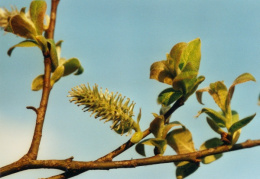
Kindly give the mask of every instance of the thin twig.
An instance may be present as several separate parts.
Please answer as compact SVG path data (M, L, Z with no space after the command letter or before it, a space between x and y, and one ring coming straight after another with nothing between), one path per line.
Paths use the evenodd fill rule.
M50 23L48 29L46 30L45 37L49 39L54 39L54 31L56 22L57 10L58 5L60 1L61 0L52 0L51 3L51 8L50 19Z
M36 114L38 113L37 109L35 107L31 106L28 106L25 108L33 110Z

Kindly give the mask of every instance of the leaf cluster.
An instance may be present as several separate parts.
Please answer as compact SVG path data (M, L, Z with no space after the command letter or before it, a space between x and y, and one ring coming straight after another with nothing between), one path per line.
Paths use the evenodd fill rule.
M198 113L197 118L201 113L205 113L208 115L207 122L211 128L211 129L222 136L222 141L228 144L232 144L232 145L236 143L239 137L241 132L241 128L248 124L255 116L255 114L244 118L240 120L239 115L236 111L231 109L231 100L237 84L239 84L250 81L255 81L255 79L252 75L248 73L244 73L236 78L228 90L223 81L218 81L214 83L211 83L209 87L203 88L197 91L196 94L198 100L202 105L202 93L207 92L211 95L215 102L222 111L216 111L210 108L204 108ZM226 128L226 131L225 131L221 128Z
M17 14L11 15L8 19L7 25L4 30L7 32L12 33L26 39L23 41L11 47L7 52L10 57L13 51L17 47L38 47L42 52L45 58L50 56L51 60L52 70L51 83L52 87L60 78L68 75L72 73L76 75L83 73L84 69L81 65L79 60L76 58L71 58L67 60L60 57L61 46L62 40L55 43L53 39L48 39L43 36L43 34L48 28L48 24L46 25L44 24L44 20L48 21L48 17L45 13L47 8L47 3L43 0L35 0L31 2L29 12L27 15L25 12L26 8L22 8ZM31 90L36 91L43 89L44 80L44 76L45 75L41 74L34 79L32 83Z

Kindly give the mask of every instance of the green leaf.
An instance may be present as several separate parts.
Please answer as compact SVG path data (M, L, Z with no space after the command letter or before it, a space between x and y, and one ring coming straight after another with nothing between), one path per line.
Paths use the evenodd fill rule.
M82 73L83 71L83 67L81 67L80 61L76 58L72 58L67 60L63 63L63 65L65 68L64 75L62 76L66 76L76 71L77 69L78 71L74 74L77 75L78 75Z
M241 128L235 132L234 133L232 137L232 145L234 145L238 140L240 136L241 130Z
M219 139L217 138L213 138L211 139L210 139L205 142L200 146L200 150L203 150L216 147L220 146L224 143ZM220 156L221 158L223 154L217 154L213 155L210 155L202 158L202 163L207 164L208 164L220 158Z
M181 154L188 153L196 151L194 145L192 138L192 136L189 130L185 128L179 128L181 129L176 129L168 133L166 137L167 143L175 150L177 154Z
M168 106L178 99L182 96L182 92L174 90L173 88L168 88L164 90L158 95L157 101L158 103L163 105L164 106Z
M33 40L26 40L24 41L23 41L13 46L8 50L7 54L10 56L11 56L11 54L14 49L14 48L19 47L34 47L39 45Z
M30 7L30 17L36 28L37 34L40 35L42 34L44 25L44 18L47 7L47 5L45 1L43 0L35 0L31 2Z
M162 138L162 136L164 128L164 118L162 115L157 117L150 123L150 128L149 128L151 132L156 138Z
M35 91L41 90L43 88L44 76L45 75L40 75L36 77L33 81L31 87L32 90Z
M166 138L168 132L174 127L179 126L183 126L181 127L186 128L178 121L174 121L164 126L164 129L162 134L162 138Z
M235 122L239 121L239 115L236 111L232 110L232 119L231 124L235 123Z
M185 94L189 91L187 90L189 86L191 86L195 81L196 83L196 77L198 73L195 71L184 71L182 72L177 76L174 79L172 83L173 89L182 91Z
M61 46L63 41L61 40L60 40L55 44L57 53L58 59L61 60ZM61 65L61 63L59 60L60 63Z
M76 73L73 74L75 75L79 75L83 73L84 71L84 70L83 66L80 66L76 72Z
M9 28L11 27L13 33L24 38L35 39L33 38L37 35L35 26L34 25L31 20L30 20L22 13L14 16L9 20L10 26L8 26ZM6 29L5 30L10 32L10 30Z
M144 144L140 142L140 143L137 144L135 148L136 152L141 155L145 157L146 156L145 151Z
M152 139L148 139L141 142L142 144L154 146L159 150L159 154L164 154L165 151L167 146L167 141L164 139L154 138L150 138Z
M136 132L132 135L132 136L130 140L132 143L138 143L141 139L142 141L143 136L143 132L142 131L138 131Z
M186 95L184 97L185 101L186 100L195 92L198 87L205 79L205 77L203 76L199 76L194 83L192 79L188 85L190 86L188 91Z
M41 35L38 35L35 37L40 48L44 54L47 52L48 52L48 47L46 38Z
M196 171L199 167L199 162L195 163L193 162L189 162L186 161L181 163L182 165L177 167L176 170L176 178L178 179L182 179L188 176Z
M61 65L57 67L53 73L51 77L51 86L53 86L55 82L56 83L63 75L64 71L64 67L65 66Z
M233 137L234 132L235 132L245 126L254 118L256 114L254 114L252 115L247 117L232 124L228 131L229 131L229 135L230 133Z
M226 111L226 101L228 92L226 87L224 83L222 82L224 81L218 81L214 83L211 83L210 85L209 94L212 96L216 104L220 107L222 111Z
M199 111L196 117L198 117L201 113L205 113L209 115L214 122L220 127L225 127L226 119L222 114L212 109L208 108L204 108L200 111Z
M207 122L211 128L212 129L217 133L220 134L224 133L224 132L212 119L207 117L206 120L207 118Z
M197 38L189 42L188 43L186 47L183 51L181 57L181 62L179 63L183 63L186 64L190 63L194 70L198 72L199 70L200 63L201 57L201 42L199 38Z
M188 43L184 43L184 42L176 44L172 49L169 55L167 55L167 60L156 62L151 65L150 72L150 79L154 79L167 84L172 85L175 90L180 90L181 88L185 90L188 85L184 83L184 80L188 81L188 80L192 79L197 76L199 68L200 62L200 55L201 57L200 50L200 39L198 38ZM174 85L173 83L174 80Z
M160 82L165 83L171 85L172 85L173 78L175 77L174 73L175 72L170 69L169 70L168 64L166 60L161 61L157 62L156 62L151 65L150 70L150 79L154 79Z
M54 71L59 65L57 53L55 44L53 40L51 39L47 39L47 43L49 51L50 51L50 55L52 63L52 71Z
M135 148L137 153L143 156L146 156L144 146L145 145L155 146L158 150L159 149L160 154L163 154L165 152L167 145L166 146L167 142L167 141L163 139L149 138L151 139L148 139L144 140L137 144Z
M204 105L202 101L202 96L203 92L208 92L209 88L210 87L206 87L201 89L200 89L196 91L196 97L197 99L200 104Z
M236 85L239 84L250 81L254 81L254 82L256 81L254 77L249 73L246 73L242 74L235 79L233 83L230 87L228 93L227 104L228 105L230 105L230 101L231 101L235 88Z
M180 73L184 66L182 62L182 64L180 64L181 58L182 53L185 48L187 47L187 43L183 42L180 42L173 46L173 48L171 50L169 56L170 54L170 59L171 59L169 64L171 65L171 69L175 69L173 70L177 73L175 74L178 75Z

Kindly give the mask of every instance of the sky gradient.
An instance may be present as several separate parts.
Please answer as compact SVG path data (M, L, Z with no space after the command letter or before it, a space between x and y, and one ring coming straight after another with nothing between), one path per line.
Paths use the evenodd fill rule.
M248 139L259 139L260 117L258 113L260 109L257 105L258 95L260 91L260 58L260 2L256 0L238 1L211 0L207 1L199 0L190 1L186 0L179 1L175 0L127 0L121 1L115 0L75 1L63 0L59 4L55 35L55 41L64 40L61 56L67 58L78 57L86 71L80 76L71 75L60 80L54 87L51 93L39 153L39 159L66 159L73 155L75 160L87 161L96 159L106 154L128 140L130 136L119 136L109 129L109 125L95 119L75 105L69 102L68 91L75 86L88 83L92 86L96 83L101 87L110 91L118 92L136 102L135 115L142 108L141 129L146 129L153 118L151 113L158 113L160 107L156 102L156 97L161 91L170 86L149 79L150 65L156 61L164 60L171 49L177 42L188 42L198 37L201 39L201 47L202 57L199 75L203 75L207 78L198 88L203 88L216 81L224 81L228 88L237 76L246 72L251 73L256 79L257 83L249 82L237 86L232 101L232 109L237 110L241 118L257 113L255 119L243 129L238 142L243 142ZM35 48L16 48L10 58L6 53L9 48L24 39L0 31L0 85L0 166L14 162L25 154L29 148L34 128L35 118L34 112L26 109L26 105L38 107L40 98L42 92L32 92L30 88L32 80L38 75L43 73L43 58L39 49ZM201 178L222 179L234 178L239 179L252 179L259 175L259 159L260 147L227 153L219 160L208 165L201 164L200 168L188 178L193 179ZM209 95L205 93L203 97L204 106L200 105L193 96L179 109L172 116L172 121L181 121L191 132L197 150L204 141L218 135L210 129L205 120L206 116L202 115L198 118L193 118L202 107L210 107L218 111L217 106ZM79 175L76 179L93 178L119 179L142 178L156 179L161 178L175 178L175 167L171 163L152 166L104 171L92 171ZM29 179L48 177L61 172L57 170L30 170L8 176L6 179L24 178ZM0 7L8 8L12 5L16 5L19 9L23 7L29 7L30 0L17 1L13 0L4 1L0 0ZM114 160L122 160L141 157L132 149L119 156ZM167 156L175 153L169 146L166 152ZM146 147L148 155L152 155L153 147ZM50 10L50 0L48 0L48 10Z

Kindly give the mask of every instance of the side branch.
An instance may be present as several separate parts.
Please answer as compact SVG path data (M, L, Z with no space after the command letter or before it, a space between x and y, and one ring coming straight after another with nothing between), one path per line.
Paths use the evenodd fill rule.
M33 169L45 168L52 169L57 169L65 171L68 170L78 171L97 170L104 170L120 168L132 168L140 166L152 165L154 164L169 163L183 161L194 161L194 158L199 159L206 156L222 153L244 149L254 147L260 145L260 140L247 140L245 143L235 144L231 149L229 145L225 145L200 151L185 154L166 156L161 156L157 155L157 156L140 159L118 161L96 162L98 161L85 162L66 160L35 160L25 161L18 166L14 166L11 168L7 166L0 169L1 176L5 176L9 174L17 172L22 170Z
M113 151L102 157L96 160L98 162L112 161L113 159L114 158L130 148L135 144L128 140L127 142L123 144ZM48 178L49 179L61 179L70 178L72 177L80 174L87 171L88 170L84 170L80 171L78 170L76 171L72 170L68 170L68 171L62 174L58 175ZM164 114L164 118L166 119L174 112L180 107L184 105L184 101L181 97L180 99L176 101L170 109ZM143 132L143 139L151 133L149 128Z

